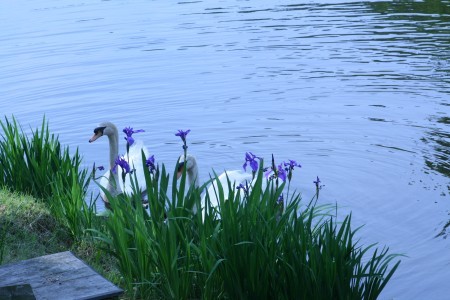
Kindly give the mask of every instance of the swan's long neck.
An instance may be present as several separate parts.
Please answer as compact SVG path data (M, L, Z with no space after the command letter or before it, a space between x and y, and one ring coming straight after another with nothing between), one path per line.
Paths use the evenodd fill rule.
M113 172L113 168L115 165L116 158L118 157L118 133L117 128L113 127L112 126L113 134L108 136L110 152L109 154L110 158L110 169L107 188L110 193L114 195L118 194L119 192L119 185L117 173ZM116 171L117 172L119 168L117 168Z
M113 128L113 134L108 136L110 151L110 171L114 167L116 158L118 157L118 133L117 128Z

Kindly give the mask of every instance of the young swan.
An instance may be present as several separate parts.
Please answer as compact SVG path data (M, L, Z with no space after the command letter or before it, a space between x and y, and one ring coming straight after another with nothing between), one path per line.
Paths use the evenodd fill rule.
M224 199L228 199L230 191L227 179L230 181L232 188L233 186L238 187L241 183L245 185L247 181L251 186L252 182L252 175L244 172L240 170L228 170L219 175L217 179L213 179L212 183L207 187L207 193L209 196L211 207L218 207L219 205L217 180L219 181L223 189ZM197 188L199 185L199 174L197 162L194 156L188 154L185 161L183 154L179 159L177 174L177 178L180 178L183 172L185 167L188 179L188 183L191 185L194 184ZM204 208L205 204L206 192L202 197L201 203L202 203L203 220L205 216L205 212ZM197 207L193 208L195 214L197 211Z

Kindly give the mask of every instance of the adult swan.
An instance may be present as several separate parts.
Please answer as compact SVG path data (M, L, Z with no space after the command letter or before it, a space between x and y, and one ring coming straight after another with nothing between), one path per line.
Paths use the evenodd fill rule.
M143 170L141 151L144 151L145 156L149 157L149 151L144 145L142 141L135 141L129 148L128 153L123 156L133 171L133 173L125 175L125 182L123 182L122 178L123 169L115 164L116 160L119 156L118 145L119 147L119 139L117 127L112 122L102 122L94 130L94 134L89 141L90 144L104 135L108 137L109 143L109 162L110 164L109 169L101 178L100 185L113 195L117 195L121 193L125 193L129 195L133 192L130 177L136 175L138 186L144 199L146 192L146 185ZM109 203L102 188L100 195L105 204L106 207L109 208ZM115 167L115 172L111 170Z

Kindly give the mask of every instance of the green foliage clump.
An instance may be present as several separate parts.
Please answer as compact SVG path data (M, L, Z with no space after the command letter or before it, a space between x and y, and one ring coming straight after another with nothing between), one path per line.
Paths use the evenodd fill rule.
M90 177L86 169L81 168L82 159L77 149L73 155L70 154L69 147L63 147L56 136L49 131L47 123L44 116L41 128L33 131L30 138L25 134L14 117L10 120L5 116L5 121L0 123L3 133L0 142L0 187L5 187L10 190L27 194L46 202L54 215L59 221L68 226L74 237L81 237L85 229L91 227L93 206L88 206L85 201L88 186L90 181Z
M373 245L366 247L358 246L354 239L355 231L351 229L351 216L347 216L342 222L335 222L332 206L301 205L301 196L293 195L281 214L278 199L285 187L284 183L279 186L269 183L265 189L262 163L255 183L248 193L242 194L229 182L230 193L227 200L223 198L223 187L218 183L219 207L212 207L208 194L202 204L201 192L204 187L187 187L185 176L179 181L173 176L171 198L168 190L170 177L163 166L152 175L145 169L150 210L150 214L140 205L141 197L123 195L113 196L105 190L113 211L106 221L107 231L96 231L99 240L104 242L106 250L116 258L127 290L136 297L146 299L362 299L376 299L400 264L398 260L391 269L388 264L398 255L388 254L388 249L376 250ZM204 204L205 214L193 212Z

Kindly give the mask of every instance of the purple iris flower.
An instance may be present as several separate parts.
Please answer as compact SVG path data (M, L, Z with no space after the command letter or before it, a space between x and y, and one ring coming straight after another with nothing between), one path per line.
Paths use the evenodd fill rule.
M105 170L104 169L104 166L98 166L97 169L101 171Z
M155 160L154 155L150 156L146 161L146 165L149 169L150 173L152 173L155 169L156 171Z
M236 189L242 189L246 194L248 191L248 186L246 182L246 184L242 183L240 183L239 186L236 187Z
M319 189L319 185L321 181L320 180L318 176L317 175L317 180L312 182L315 183L317 189L318 187Z
M249 195L250 188L248 183L247 181L244 183L240 183L239 186L236 187L236 189L241 190L244 192L245 197L248 197Z
M246 168L248 164L249 164L253 172L256 172L258 169L258 163L256 160L256 159L260 159L260 157L258 157L251 152L246 152L245 157L245 163L243 164L243 168L246 172Z
M284 204L284 197L282 193L277 200L277 204Z
M189 129L185 131L181 130L178 130L178 134L177 132L175 135L180 137L185 144L186 142L186 138L187 134L192 130Z
M289 160L289 162L287 163L285 162L283 163L286 171L290 171L294 169L294 167L301 167L301 165L294 160Z
M283 167L283 163L279 164L275 173L271 167L265 174L265 177L268 179L280 178L282 181L286 181L287 176L287 172L286 171ZM272 173L273 171L273 175Z
M287 173L287 178L289 181L290 182L292 178L292 171L293 171L295 167L301 167L301 165L294 160L290 160L286 163L287 162L283 162L284 168L284 169Z
M279 164L281 165L278 165L277 175L281 180L286 181L286 177L287 175L286 171L283 167L283 164Z
M131 173L131 170L129 165L127 161L123 157L119 157L117 158L116 158L114 167L113 168L113 172L116 173L117 173L117 166L120 166L125 174Z
M134 138L131 136L135 133L143 132L145 131L141 129L137 130L133 130L133 128L129 127L127 127L123 129L123 131L126 135L125 139L130 147L132 145L134 144Z

